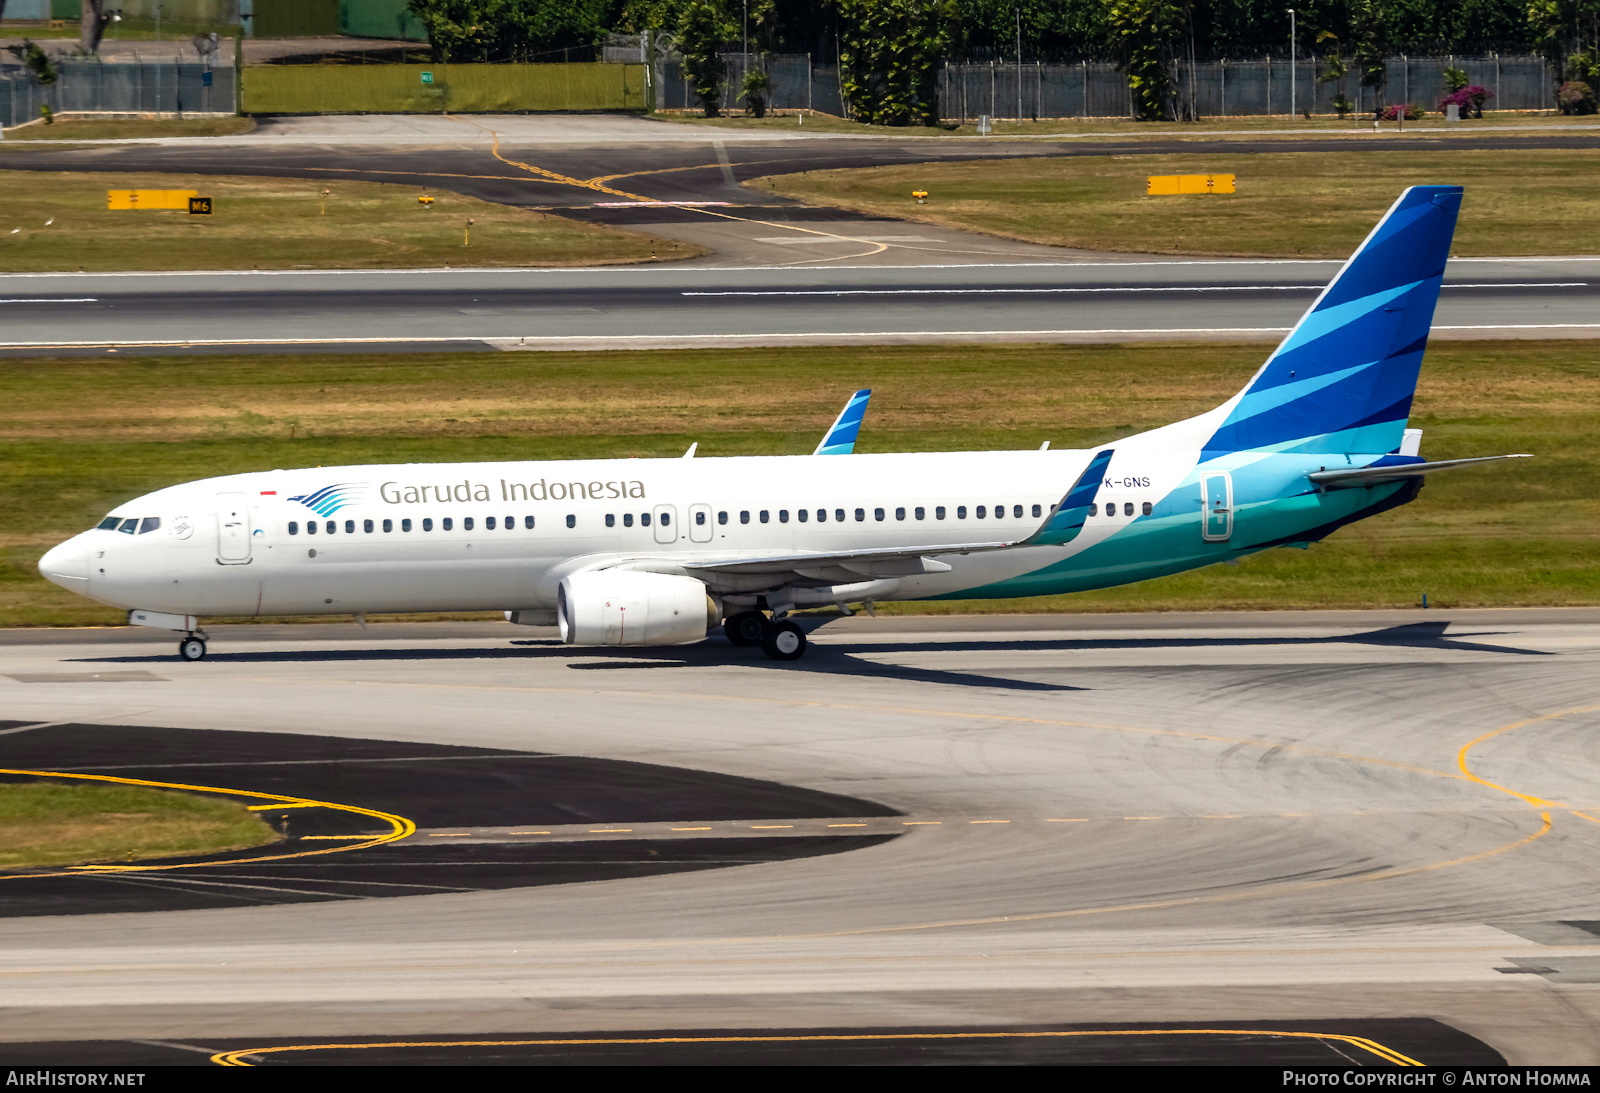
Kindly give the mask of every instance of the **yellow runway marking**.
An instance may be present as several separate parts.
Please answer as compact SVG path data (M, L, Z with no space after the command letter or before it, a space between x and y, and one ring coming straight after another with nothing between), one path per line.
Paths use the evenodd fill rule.
M870 825L862 823L838 823L826 825L831 828L858 827L865 827Z
M371 817L388 822L392 829L388 834L361 837L363 841L320 849L200 862L158 865L89 865L70 867L62 872L0 874L0 880L107 873L154 872L295 859L369 848L402 839L416 832L416 825L405 817L362 807L261 792L114 776L0 768L0 774L106 782L229 796L274 800L273 808L286 806L321 807Z
M703 827L675 827L670 830L677 831L708 831L713 829L708 826Z
M300 841L317 840L360 840L372 837L368 835L308 835L306 836L299 836Z
M792 829L794 825L751 825L752 830L783 829Z
M1013 821L1001 819L985 819L981 820L970 820L968 824L1008 824Z
M941 825L943 821L904 821L901 826L916 826L937 825Z
M274 811L282 809L317 807L324 807L318 802L288 802L286 803L255 805L247 806L247 810L254 811Z
M508 834L517 835L547 835L551 833L548 831L512 831Z
M634 829L591 829L588 833L631 833Z
M1271 1030L1198 1028L1192 1029L1020 1031L937 1033L928 1032L750 1036L662 1037L453 1041L408 1041L360 1044L342 1043L272 1046L218 1053L210 1058L213 1063L224 1066L251 1066L248 1057L290 1052L414 1048L504 1047L513 1046L603 1046L689 1044L724 1044L931 1041L938 1040L952 1041L1151 1036L1254 1036L1340 1042L1356 1047L1397 1066L1422 1066L1426 1065L1368 1038L1341 1034Z

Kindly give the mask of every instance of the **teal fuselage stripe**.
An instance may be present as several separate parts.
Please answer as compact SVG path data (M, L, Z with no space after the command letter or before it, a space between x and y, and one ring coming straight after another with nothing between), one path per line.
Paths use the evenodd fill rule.
M1011 598L1080 592L1131 583L1195 569L1295 541L1301 536L1322 535L1335 526L1388 507L1407 484L1391 483L1369 488L1304 493L1257 502L1236 502L1232 533L1228 541L1210 542L1202 538L1203 513L1196 485L1188 512L1174 511L1176 494L1168 497L1152 516L1137 518L1109 538L1052 565L1005 580L935 596L930 599Z

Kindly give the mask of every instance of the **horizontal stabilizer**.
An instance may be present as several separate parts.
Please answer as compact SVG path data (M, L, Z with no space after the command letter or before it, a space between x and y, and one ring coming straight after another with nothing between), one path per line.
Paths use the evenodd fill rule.
M1532 454L1510 454L1496 456L1429 462L1419 460L1389 463L1382 462L1361 468L1314 471L1307 476L1314 484L1331 489L1362 487L1403 480L1436 472L1512 459L1532 458Z

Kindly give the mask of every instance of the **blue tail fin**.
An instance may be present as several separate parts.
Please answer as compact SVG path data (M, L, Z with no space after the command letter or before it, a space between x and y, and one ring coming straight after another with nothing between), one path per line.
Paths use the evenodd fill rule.
M1460 186L1415 186L1406 190L1229 408L1226 418L1204 448L1210 453L1258 449L1322 453L1386 453L1398 448L1405 428L1461 202Z
M871 393L870 388L854 392L827 433L814 451L815 455L834 455L851 454L864 418Z

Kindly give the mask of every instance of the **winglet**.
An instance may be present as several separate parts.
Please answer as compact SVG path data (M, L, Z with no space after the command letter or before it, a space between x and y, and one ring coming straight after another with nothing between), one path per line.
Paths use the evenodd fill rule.
M1084 526L1090 507L1095 501L1107 467L1114 453L1114 449L1106 449L1096 455L1040 529L1020 545L1064 545L1075 539Z
M866 411L871 392L870 388L857 391L851 396L827 433L814 451L813 455L836 455L851 454Z

